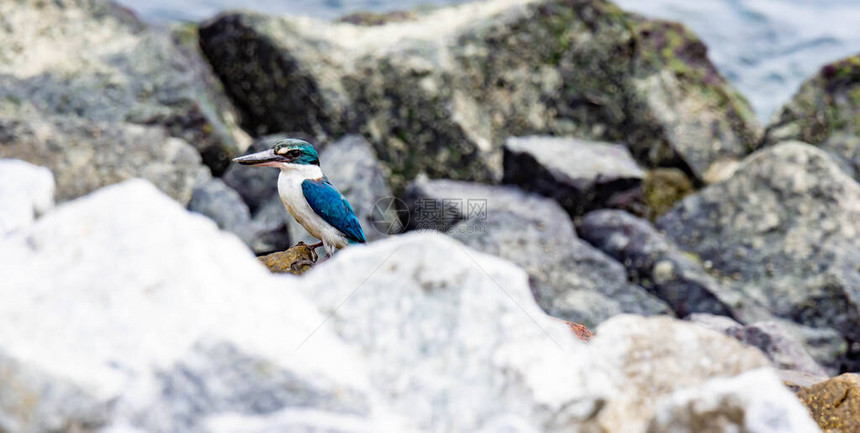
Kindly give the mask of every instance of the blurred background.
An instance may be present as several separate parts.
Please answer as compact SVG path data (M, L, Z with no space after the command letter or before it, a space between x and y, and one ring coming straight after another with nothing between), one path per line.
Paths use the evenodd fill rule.
M483 0L477 1L299 0L0 0L0 432L510 432L716 432L860 432L860 125L860 3L853 0ZM288 137L306 139L318 149L323 173L351 204L367 238L366 245L348 245L323 264L307 245L317 242L285 209L278 188L280 169L239 166L232 158L271 149Z

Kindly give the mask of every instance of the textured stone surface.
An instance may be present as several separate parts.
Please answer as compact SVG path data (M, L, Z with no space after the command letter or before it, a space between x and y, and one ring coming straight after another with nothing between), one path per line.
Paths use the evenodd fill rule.
M860 185L844 173L825 152L802 143L785 143L759 152L747 159L729 180L713 185L688 198L658 221L658 227L683 248L692 252L711 265L713 272L736 280L736 288L776 315L812 327L836 329L851 341L860 341L860 306L857 295L860 290L860 246Z
M188 210L207 216L215 222L220 229L234 233L247 243L252 229L250 212L238 193L230 188L220 179L214 178L200 184L195 187L188 205Z
M860 167L860 105L860 54L823 66L817 74L806 81L790 101L781 109L767 129L764 140L765 145L772 145L787 140L798 140L819 146L847 162L846 166L857 176L856 170Z
M272 167L253 167L232 163L225 171L222 179L226 185L238 192L253 214L255 214L272 200L278 196L277 183L279 169ZM247 149L246 154L254 153L271 149L278 141L288 137L284 134L276 134L259 138Z
M850 432L860 430L860 376L852 373L847 373L811 386L798 392L798 396L808 408L813 418L825 432Z
M99 122L164 126L172 136L189 142L203 155L203 161L218 172L230 158L247 146L247 137L237 126L237 114L219 91L217 81L195 52L180 49L168 32L149 29L128 11L105 0L60 0L51 2L5 1L0 6L0 115L36 118L54 115L76 116Z
M745 347L740 343L724 335L689 323L666 317L645 318L625 315L612 318L596 329L595 336L588 344L587 357L581 366L585 382L581 391L584 396L579 402L584 413L580 431L595 432L645 432L651 422L684 425L696 411L695 407L688 412L676 403L691 392L704 400L713 399L720 403L712 403L715 415L721 412L736 412L741 420L746 413L752 416L758 408L752 406L747 413L733 400L719 398L727 392L737 393L742 400L763 403L757 389L742 386L741 374L768 366L768 361L758 350ZM797 409L796 401L788 390L779 386L768 385L766 399L773 402L767 413L793 420L809 417ZM726 389L714 383L714 379L734 377L732 386ZM699 431L694 428L688 429L654 431ZM735 432L728 427L717 432ZM661 413L668 410L672 414L667 418Z
M704 313L697 313L690 316L690 321L730 336L750 346L758 348L771 360L776 368L803 372L818 376L824 376L828 374L807 352L799 341L782 325L778 322L772 321L754 323L745 326L726 317L712 315Z
M310 269L312 265L308 264L299 264L293 265L298 261L302 260L317 261L318 255L311 248L301 241L294 246L284 251L272 253L264 256L258 257L258 260L269 269L272 273L287 273L300 274Z
M359 132L368 137L392 173L392 185L397 191L419 173L462 180L493 181L501 179L501 144L506 137L533 134L564 135L628 143L636 159L649 166L679 166L699 177L716 161L742 158L761 133L747 102L731 88L706 57L706 48L691 32L677 24L634 16L603 0L498 0L439 9L410 21L369 27L296 18L275 18L247 12L224 14L200 26L201 46L244 115L245 124L254 136L279 131L306 130L319 137Z
M186 141L168 136L163 128L142 126L123 123L95 123L71 117L51 117L44 119L27 119L19 117L7 117L0 115L0 158L16 158L47 167L52 171L57 185L56 195L57 201L64 201L81 196L101 187L137 177L145 178L176 200L184 204L190 200L194 186L209 177L209 170L202 166L200 156Z
M619 208L631 208L641 199L640 186L645 174L637 165L626 148L621 145L554 137L534 137L508 138L504 145L504 171L503 182L517 185L521 188L553 198L572 216L579 216L591 210L614 207Z
M54 206L55 183L51 171L45 168L33 165L25 161L10 159L0 159L0 237L27 226Z
M729 433L737 432L760 433L815 433L820 431L797 399L788 392L773 371L766 369L750 371L731 378L715 378L696 388L679 391L661 402L647 430L650 433L675 432Z
M649 223L626 212L615 210L601 210L586 214L578 230L582 238L626 267L631 281L641 285L659 298L668 303L680 318L693 313L701 312L734 317L746 322L769 317L768 313L743 296L731 290L730 286L707 273L701 263L683 252L672 242L668 240Z
M576 237L572 223L562 208L550 199L522 192L515 188L485 185L458 181L418 179L408 187L407 206L410 211L409 219L417 223L417 227L443 231L474 249L512 261L529 273L532 290L539 304L550 315L589 326L594 326L614 315L624 312L649 315L671 313L666 304L649 294L641 287L628 283L622 266ZM444 208L448 213L433 212Z

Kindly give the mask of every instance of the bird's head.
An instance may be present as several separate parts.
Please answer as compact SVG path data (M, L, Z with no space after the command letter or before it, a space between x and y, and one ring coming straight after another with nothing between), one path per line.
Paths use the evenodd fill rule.
M319 157L315 148L309 143L299 139L288 138L279 141L274 145L272 149L239 157L233 159L233 161L244 165L255 166L269 166L283 168L287 168L305 165L314 165L319 166Z

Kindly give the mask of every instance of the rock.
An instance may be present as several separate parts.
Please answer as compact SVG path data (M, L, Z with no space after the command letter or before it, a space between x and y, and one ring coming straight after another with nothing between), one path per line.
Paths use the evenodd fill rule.
M318 137L336 137L350 131L366 135L392 173L391 185L397 193L422 171L435 178L496 182L502 178L502 142L508 137L532 134L570 136L628 144L634 156L644 165L680 167L700 178L715 161L741 159L761 135L750 106L722 77L707 58L705 45L682 25L630 15L605 0L498 0L437 9L406 23L393 22L371 27L298 18L269 17L251 12L226 13L200 25L201 47L243 114L246 127L255 136L279 131L306 130Z
M147 179L171 197L184 204L190 201L193 187L209 177L209 172L201 163L201 156L186 141L168 136L163 128L142 126L123 123L95 123L71 117L52 117L44 119L28 119L0 116L0 158L16 158L50 168L56 180L56 199L61 202L84 195L101 187L137 177Z
M34 220L51 209L54 205L54 194L55 188L54 179L50 171L46 168L33 165L24 161L11 159L5 160L0 158L0 238L10 233L24 228L31 224Z
M860 340L860 307L856 294L860 288L860 272L856 265L860 260L860 185L843 173L825 152L803 143L786 143L763 150L748 158L728 181L713 185L686 199L658 221L658 228L664 230L669 238L710 265L712 271L737 281L732 287L765 307L775 315L810 327L836 329L851 342Z
M827 376L820 376L798 371L784 370L778 370L777 372L780 378L787 387L796 393L803 389L807 389L813 385L823 382L829 379Z
M646 221L623 211L613 210L602 210L588 213L582 220L578 233L584 240L624 265L627 269L629 280L644 287L668 304L680 318L695 313L709 313L722 316L730 316L746 322L768 318L769 314L752 301L735 292L723 282L709 275L698 261L681 251L675 244L668 240Z
M797 395L809 410L813 418L824 431L831 432L850 432L860 430L860 376L852 373L847 373L814 385L806 389L799 391Z
M354 209L368 241L380 239L389 233L375 229L375 222L398 219L396 209L389 209L387 204L394 197L386 182L386 177L373 148L364 138L358 135L348 135L326 146L320 153L321 168L328 178L348 200ZM308 243L317 243L317 239L312 237L284 210L284 214L290 226L290 236L294 241L302 240Z
M628 283L622 266L576 237L572 223L562 208L552 200L512 188L445 180L430 180L419 178L407 188L407 207L410 211L409 217L418 227L444 231L470 248L509 260L521 267L529 273L532 290L539 304L548 314L562 319L594 326L614 315L626 312L649 315L670 313L668 306L639 287Z
M734 412L733 422L761 421L764 401L773 402L765 413L803 425L803 418L809 421L808 415L798 410L797 402L788 390L781 386L772 371L761 371L769 362L758 350L746 347L725 335L667 317L646 318L622 315L614 317L601 325L588 345L586 357L581 366L584 382L580 391L584 395L579 405L592 410L585 411L579 431L646 432L650 423L652 431L780 431L776 430L733 430L728 426L712 430L703 430L688 427L677 430L652 428L675 425L683 426L709 414L700 412L699 406L688 407L681 402L697 400L711 407L713 416ZM748 381L765 385L762 389L743 385ZM739 407L737 400L757 403ZM724 398L725 394L736 394L736 400ZM755 380L758 375L768 378Z
M504 146L504 173L503 182L517 185L524 189L553 198L572 216L580 216L592 210L604 208L631 208L641 199L640 186L645 174L637 165L626 148L621 145L553 137L523 137L506 139Z
M0 281L0 365L4 386L0 386L0 424L5 431L49 431L129 427L123 431L203 431L208 422L222 415L269 416L285 410L352 416L376 426L379 418L370 413L370 391L365 368L355 352L325 329L314 329L325 319L298 291L293 277L273 277L235 236L219 231L211 221L187 212L143 180L132 180L104 189L59 207L0 243L0 260L4 265L4 276ZM302 345L302 340L312 334L314 339Z
M286 273L301 274L312 268L311 265L307 264L298 266L296 270L291 265L300 260L305 260L316 261L318 258L316 252L303 242L300 241L294 246L285 251L272 253L265 256L258 257L258 260L269 269L272 273Z
M392 405L392 409L414 421L417 428L428 431L496 431L490 427L514 419L524 427L513 431L569 431L571 423L571 398L578 393L577 368L571 368L581 356L583 344L577 342L569 327L544 315L531 296L526 273L507 262L470 249L447 237L426 233L409 233L365 246L347 247L302 277L304 282L300 290L315 302L321 311L330 314L326 326L365 353L371 369L370 380Z
M715 378L698 387L679 391L661 402L647 429L648 433L671 432L736 432L781 433L785 432L810 433L821 432L805 412L803 406L788 392L773 371L766 369L760 369L747 372L731 378Z
M196 54L180 49L168 32L150 29L126 10L105 0L59 0L50 2L4 2L0 7L3 24L0 28L0 109L0 116L15 116L31 119L60 115L82 117L94 122L115 124L126 122L141 125L161 125L173 136L190 143L202 154L204 162L218 174L228 161L247 146L245 134L236 126L238 115L217 88L217 82Z
M233 163L225 171L222 179L226 185L238 192L253 214L255 214L272 200L278 197L277 181L280 172L278 168L270 167L251 167ZM248 154L271 149L279 140L289 137L285 134L276 134L257 139L247 150Z
M194 188L191 199L188 204L188 210L207 216L215 222L220 229L234 233L247 243L251 229L251 219L250 212L238 193L230 188L220 179L215 178L202 183Z
M645 215L651 221L653 221L670 210L679 201L694 192L695 189L691 181L683 171L673 168L658 168L647 172L642 184L642 191L643 201L646 208Z
M282 203L279 199L273 199L259 209L253 217L252 224L254 232L254 236L250 245L252 249L258 254L266 254L284 250L288 248L292 245L292 239L290 233L290 227L289 223L292 218L288 213Z
M860 107L857 102L860 97L860 54L823 66L818 74L807 80L788 103L779 112L767 128L763 142L767 146L790 140L798 140L819 146L848 161L850 166L855 170L860 166L860 142L857 138L860 134Z
M819 376L827 376L828 372L815 362L800 342L795 339L781 324L775 321L759 322L744 326L726 317L716 316L704 313L698 313L690 315L689 320L693 322L735 338L747 345L758 348L771 360L775 367L782 369L797 371Z

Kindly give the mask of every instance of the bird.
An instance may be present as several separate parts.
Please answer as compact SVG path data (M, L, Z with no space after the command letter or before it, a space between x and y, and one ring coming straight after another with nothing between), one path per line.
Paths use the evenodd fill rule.
M323 246L327 255L320 262L327 260L338 250L350 245L366 243L366 238L363 230L351 204L335 187L322 172L318 153L312 144L306 141L294 138L287 138L277 141L271 149L234 158L234 162L244 165L256 167L276 167L280 169L277 186L280 198L286 209L303 228L320 242L309 245L312 250ZM303 260L293 266L314 263Z

